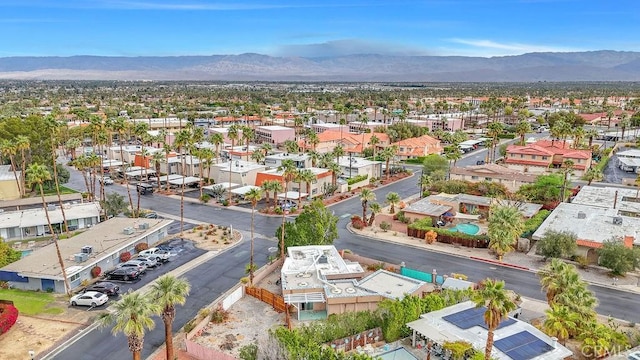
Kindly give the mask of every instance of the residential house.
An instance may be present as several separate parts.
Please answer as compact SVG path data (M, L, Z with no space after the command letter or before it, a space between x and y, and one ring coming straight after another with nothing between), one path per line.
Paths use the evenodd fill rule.
M363 175L367 175L368 179L375 178L380 178L382 175L382 162L369 160L360 157L344 156L339 158L338 164L341 168L341 177L350 178Z
M215 183L217 184L225 182L229 182L243 186L252 185L256 184L256 181L258 174L266 169L265 165L239 160L233 160L233 161L216 164L211 167L211 179L214 179ZM204 171L205 177L208 170L205 167Z
M585 149L575 149L571 148L570 144L560 140L539 140L532 144L520 145L509 145L506 150L505 164L509 168L526 173L537 174L537 175L560 171L565 161L570 160L573 162L573 174L578 177L583 175L591 166L592 154L591 150Z
M283 143L288 140L294 141L296 138L295 130L294 128L277 125L270 125L266 126L260 126L256 127L255 132L255 138L257 143L268 143L276 145L276 146Z
M474 348L482 351L485 347L488 333L484 318L486 307L477 307L473 301L466 301L443 309L429 312L421 315L419 319L406 324L408 328L412 330L412 345L415 347L419 345L424 346L427 342L431 342L432 346L439 348L447 342L463 341L471 344ZM502 321L494 333L493 349L491 353L491 358L501 360L562 360L573 357L572 351L560 344L556 338L550 337L531 324L513 317L509 317Z
M21 195L18 183L22 184L22 172L18 170L14 173L12 170L11 165L0 165L0 201L20 199Z
M514 192L518 190L523 185L534 183L538 175L523 173L520 171L502 166L497 164L489 163L488 164L476 165L461 167L456 166L451 168L449 173L452 180L462 180L476 183L485 181L490 182L499 183L505 186L509 191Z
M168 227L174 220L121 218L116 217L95 225L91 229L58 243L68 281L72 289L82 286L83 282L92 280L91 270L96 267L100 268L104 272L117 266L120 261L120 254L127 252L131 254L135 254L135 246L140 243L146 243L150 248L167 236ZM65 292L63 273L58 260L55 244L51 244L36 250L27 256L0 269L0 281L7 281L12 288L27 290Z
M365 133L357 134L332 130L328 130L317 135L319 142L315 147L315 150L320 153L327 153L332 152L335 147L340 145L346 153L362 153L363 148L362 144L364 143L364 149L371 147L371 139L374 135L378 139L378 143L376 146L376 151L379 152L390 144L390 139L388 135L384 133ZM301 148L307 150L311 150L313 146L302 141L299 141Z
M604 242L613 239L623 240L627 247L640 246L640 201L637 190L623 188L583 186L570 203L560 203L545 220L532 236L533 240L540 240L548 230L573 232L577 237L578 248L575 254L583 256L591 263L597 263L598 258L597 249L601 248Z
M286 191L298 192L306 194L305 196L316 197L324 194L323 189L332 183L332 173L330 170L319 168L308 167L306 168L313 172L315 176L315 180L310 183L310 189L307 189L305 182L299 183L295 181L291 181ZM282 171L280 171L276 168L268 170L260 171L257 175L255 182L255 186L261 186L264 181L271 180L275 180L281 182L284 186L284 181L282 175Z
M0 237L6 241L27 239L46 235L50 233L44 208L40 207L13 211L4 211L0 212ZM95 202L87 203L64 203L63 206L65 215L69 229L75 230L90 227L99 222L101 209L99 203ZM47 208L49 215L49 219L55 232L59 233L63 232L63 225L64 221L60 207L56 205L49 204Z
M439 140L428 135L423 135L422 137L410 138L399 141L392 144L398 147L397 157L404 160L414 158L426 156L432 154L442 154L443 148Z
M285 152L273 154L266 156L264 162L267 167L272 168L277 168L281 166L284 160L291 160L295 164L296 168L302 169L303 168L308 168L312 166L312 161L308 154L300 154L288 153Z
M345 260L333 245L314 245L289 247L281 271L281 283L284 302L294 308L294 315L300 320L324 318L332 314L340 314L345 312L375 310L380 302L386 299L401 299L407 295L423 296L422 294L433 290L433 284L428 283L384 270L379 270L364 278L365 271L359 263Z

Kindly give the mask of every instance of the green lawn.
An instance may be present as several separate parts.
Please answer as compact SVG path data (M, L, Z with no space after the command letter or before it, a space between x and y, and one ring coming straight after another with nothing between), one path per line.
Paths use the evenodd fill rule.
M78 193L78 191L76 191L67 187L63 186L59 186L60 193L61 195L68 194ZM55 187L49 189L45 187L43 190L45 196L52 195L56 195Z
M63 308L53 307L49 307L47 306L55 301L54 295L49 293L43 292L28 291L13 289L0 289L0 299L13 301L14 304L21 314L29 315L48 314L60 314L64 312Z

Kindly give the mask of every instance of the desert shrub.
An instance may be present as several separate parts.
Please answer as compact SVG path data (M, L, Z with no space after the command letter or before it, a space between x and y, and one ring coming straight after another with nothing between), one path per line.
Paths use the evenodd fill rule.
M432 230L430 230L425 233L425 240L427 244L431 244L435 242L438 236L436 232Z
M195 327L197 324L197 323L196 319L193 319L189 321L184 325L184 331L187 333L191 332Z
M274 210L275 213L279 215L282 215L283 213L283 212L282 208L278 207L277 206Z
M91 269L91 276L94 278L96 278L100 276L102 272L101 268L98 266L96 266Z
M131 254L128 252L124 252L120 254L119 259L120 257L120 262L125 262L130 260L131 258Z
M351 220L352 226L356 229L360 230L364 228L366 224L365 223L360 216L355 215L351 217Z
M211 200L211 196L207 194L203 194L200 198L201 202L206 203L207 203Z
M347 179L347 183L348 185L352 185L359 182L366 180L368 178L368 174L364 174L360 175Z
M210 321L217 324L223 323L227 321L229 319L230 315L228 311L223 309L221 304L216 309L211 312L210 317Z
M427 217L417 220L413 223L407 226L411 229L426 231L429 230L433 227L433 223L431 218ZM402 218L403 219L407 220L402 211ZM405 222L402 220L400 220L401 217L399 215L399 219L400 221Z
M12 304L6 303L0 303L0 334L4 334L14 325L17 320L18 316L18 311L16 307Z
M387 232L390 228L391 230L391 224L385 221L382 221L379 225L380 228L385 232Z
M135 251L139 253L140 252L148 249L149 247L147 243L137 243L135 247Z
M406 217L404 212L403 211L399 211L394 218L395 220L397 217L397 220L405 224L409 224L410 220L410 219Z
M249 345L242 346L239 350L239 355L240 359L245 360L257 360L258 345L254 344L247 344Z

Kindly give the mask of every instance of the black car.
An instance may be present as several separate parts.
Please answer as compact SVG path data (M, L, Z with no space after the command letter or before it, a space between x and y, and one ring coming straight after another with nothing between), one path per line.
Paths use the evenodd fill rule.
M153 193L154 189L153 186L147 183L139 183L135 186L137 186L137 192L142 195L149 194Z
M140 272L135 269L131 268L117 268L106 275L107 279L112 280L119 280L124 281L137 280L140 276Z
M103 293L109 296L114 296L118 295L120 289L119 286L113 283L109 282L99 282L85 288L84 292L89 291L93 291Z

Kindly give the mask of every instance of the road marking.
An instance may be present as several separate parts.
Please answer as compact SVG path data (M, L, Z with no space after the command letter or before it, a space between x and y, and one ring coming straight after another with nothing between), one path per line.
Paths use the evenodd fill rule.
M339 217L342 219L347 218L351 215L347 213L344 214Z

